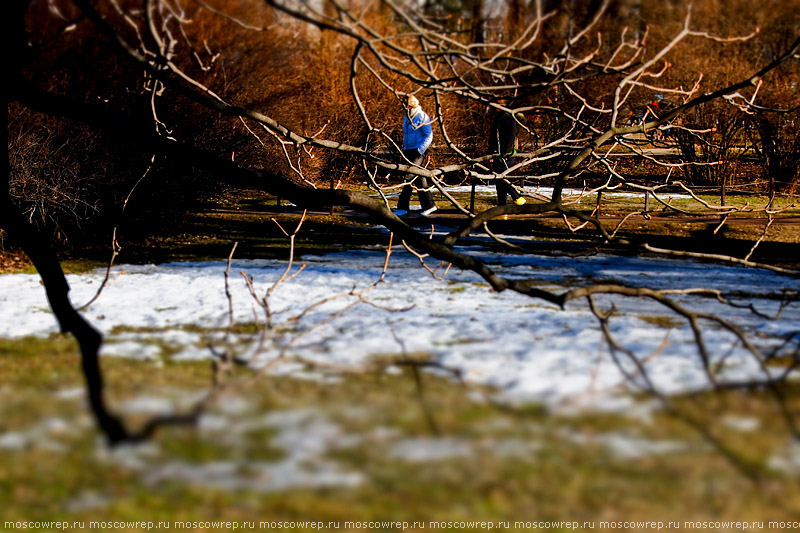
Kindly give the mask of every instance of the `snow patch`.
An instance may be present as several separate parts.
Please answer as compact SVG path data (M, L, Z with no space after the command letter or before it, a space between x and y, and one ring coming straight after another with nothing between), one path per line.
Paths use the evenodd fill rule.
M496 387L503 401L545 403L553 407L575 405L597 405L609 401L632 388L608 352L596 319L582 301L571 302L565 310L510 291L495 293L472 272L451 271L443 284L420 270L417 259L398 247L393 254L385 280L370 293L370 300L393 309L411 307L407 312L391 313L365 305L358 305L326 324L327 318L354 300L348 296L311 309L293 331L305 334L287 353L315 363L359 367L372 356L420 352L461 373L468 382ZM211 358L208 342L222 349L223 330L228 325L228 302L224 292L225 261L122 266L115 266L114 281L88 311L107 335L102 354L161 360L163 346L169 346L175 360ZM485 261L500 274L513 278L530 278L548 288L587 283L609 283L677 289L706 287L720 290L736 301L753 301L758 310L768 314L778 311L781 299L769 298L787 289L800 291L800 281L773 272L689 261L597 255L583 258L500 255L473 246L460 249ZM689 326L682 320L659 320L670 313L650 300L603 296L595 299L602 309L617 308L609 326L618 340L645 361L650 376L660 391L669 394L708 388L708 381ZM272 302L278 324L326 297L371 285L377 280L385 255L380 249L302 257L307 269L274 292ZM0 337L46 336L56 329L39 277L23 274L0 275ZM800 306L796 301L783 310L780 320L765 320L744 309L726 307L714 299L685 295L675 296L676 302L702 313L723 313L725 318L765 337L754 340L768 344L795 331L800 319ZM711 352L710 363L724 365L720 379L747 379L764 376L761 368L733 336L720 329L706 328L704 335ZM284 271L284 261L237 260L231 269L252 275L257 294L262 295ZM233 278L231 285L236 323L252 323L254 302L243 280ZM68 275L74 302L88 301L105 274L104 268L89 273ZM329 380L330 374L295 363L276 366L273 372L311 379ZM255 337L232 335L230 345L246 359L254 355ZM285 336L252 359L256 367L274 359L290 337ZM636 365L622 357L619 362L627 373L636 373ZM186 328L220 328L205 335ZM633 385L645 384L639 376ZM147 331L131 333L130 328Z
M412 438L402 440L396 443L389 448L387 456L392 459L415 463L426 462L436 462L449 459L470 457L475 452L469 442L453 438Z

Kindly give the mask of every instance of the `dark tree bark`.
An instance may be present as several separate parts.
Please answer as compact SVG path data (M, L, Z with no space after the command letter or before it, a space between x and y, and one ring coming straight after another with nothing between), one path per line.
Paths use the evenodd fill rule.
M485 32L486 20L484 15L485 9L485 0L476 0L473 5L471 18L472 28L472 42L476 44L481 44L485 43Z
M98 354L102 341L102 335L74 309L68 295L70 289L55 253L45 237L20 215L10 199L10 162L7 150L0 200L0 229L4 230L12 241L18 244L33 263L39 274L46 291L49 304L58 321L61 331L73 334L80 347L83 374L86 382L90 404L98 424L110 443L117 443L126 439L128 435L119 419L107 409L104 398L104 387ZM26 90L22 71L29 53L23 20L29 2L17 2L9 9L13 16L7 20L7 29L12 37L11 74L8 87L8 102L12 101Z

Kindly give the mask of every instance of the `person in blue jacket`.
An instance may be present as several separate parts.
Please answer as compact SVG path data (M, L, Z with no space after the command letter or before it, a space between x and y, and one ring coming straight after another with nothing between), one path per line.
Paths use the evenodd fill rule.
M418 99L412 95L407 98L406 111L403 122L403 152L404 158L414 165L421 166L426 153L432 142L433 134L430 117L421 109ZM405 177L408 182L403 188L399 197L395 214L399 216L407 214L410 208L410 201L414 188L417 188L423 216L429 215L437 210L427 177L419 176L410 173Z

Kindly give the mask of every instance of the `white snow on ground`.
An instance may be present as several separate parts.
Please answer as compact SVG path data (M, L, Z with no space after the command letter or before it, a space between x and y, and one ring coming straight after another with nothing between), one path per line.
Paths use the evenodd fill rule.
M473 273L450 270L444 282L433 279L410 254L396 247L385 281L369 293L369 300L383 307L412 309L394 313L362 303L297 340L287 353L327 363L359 364L371 356L425 351L443 364L461 370L469 381L497 386L507 400L595 405L625 388L622 376L610 357L596 321L584 301L575 301L563 311L548 303L511 292L495 293ZM165 345L171 358L209 358L208 340L222 341L223 332L206 335L191 327L225 327L228 322L228 303L224 291L224 261L154 265L122 265L114 268L113 281L84 315L107 335L102 354L150 359L163 357ZM574 284L609 282L665 288L709 287L723 291L737 301L753 301L760 311L775 314L780 301L763 297L800 289L799 280L767 271L680 261L597 255L585 258L493 255L477 248L464 250L479 256L505 276L534 279L541 287L559 290ZM648 371L661 391L672 393L708 386L689 328L657 303L642 299L599 297L604 309L614 304L618 310L610 326L619 340L647 360ZM271 302L278 323L331 295L369 287L379 276L385 253L377 249L303 257L306 269L274 292ZM58 330L37 275L10 274L0 276L0 337L46 336ZM776 339L797 331L800 321L800 304L791 304L776 321L760 318L744 310L725 307L714 299L682 296L675 299L697 311L722 314L726 319L759 333L758 342L777 344ZM240 260L230 270L236 322L253 322L255 304L239 272L251 275L261 296L286 268L282 261ZM712 351L712 361L725 361L724 377L734 379L761 375L759 367L731 335L711 326L703 334ZM68 276L73 304L79 305L91 299L105 273L104 268L89 273ZM314 309L294 329L304 331L354 299L339 299ZM278 355L273 346L258 356L262 363ZM251 337L240 335L231 338L246 347L253 346ZM277 370L299 372L298 365Z
M178 481L226 490L238 490L245 489L261 492L281 491L297 487L347 487L360 485L365 477L359 472L342 470L339 464L324 458L327 451L351 447L358 443L357 439L345 435L339 427L313 409L295 409L273 412L254 422L231 424L220 417L220 421L201 419L201 430L205 433L220 432L230 437L260 428L269 428L277 432L269 442L285 455L281 459L270 462L256 462L244 460L222 461L200 464L176 461L142 467L144 483L151 485L157 485L166 481Z
M520 186L515 182L515 187L525 195L532 196L538 196L544 198L551 198L553 191L553 187L540 187L528 185ZM564 190L562 195L565 201L569 201L576 200L582 197L593 198L596 193L590 193L591 189L580 189L568 188ZM644 192L619 191L612 189L603 191L604 198L640 198L644 201ZM496 195L496 187L493 185L476 185L475 190L477 196L492 196ZM665 199L691 199L691 195L678 193L659 193L659 197ZM463 186L449 187L445 189L450 193L467 192L471 192L471 185L461 185Z
M26 431L0 433L0 450L21 450L33 448L45 449L56 452L66 451L65 446L56 439L61 436L74 432L78 430L66 420L56 417L42 419Z
M596 199L597 190L591 189L584 189L566 188L562 193L562 197L567 204L579 201L591 201ZM513 180L515 186L523 195L544 200L552 198L553 187L541 187L533 185L520 186L518 181ZM603 197L607 199L612 198L639 198L644 205L645 192L624 191L611 189L602 191ZM496 185L477 184L475 188L475 197L488 198L496 198ZM689 199L693 197L687 194L658 192L658 197L665 201L683 199ZM461 186L445 187L446 191L451 194L462 193L471 193L472 185L459 185ZM383 190L383 195L389 198L397 198L400 194L399 189L395 190ZM413 203L416 197L412 197L411 210L417 210L421 209L419 205ZM656 205L656 200L651 198L652 205ZM376 199L381 197L377 194L372 194Z
M800 445L795 438L786 443L785 448L776 455L772 456L768 461L768 465L773 469L780 472L785 472L791 475L800 476Z
M387 454L389 458L402 460L413 463L430 462L435 462L447 459L470 457L474 452L469 443L455 438L410 438L398 442L390 447Z
M621 433L608 433L590 436L583 433L564 431L563 436L566 440L581 444L599 444L603 446L612 454L618 457L628 459L634 459L642 457L680 452L685 451L687 447L686 443L674 441L655 441L631 436Z

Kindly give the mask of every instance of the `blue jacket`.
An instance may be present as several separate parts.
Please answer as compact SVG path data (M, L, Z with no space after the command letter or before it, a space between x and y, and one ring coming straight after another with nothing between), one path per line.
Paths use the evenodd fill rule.
M403 123L403 150L409 150L416 149L420 154L424 154L432 143L433 133L430 117L425 112L420 109L418 113L410 120L406 113Z

